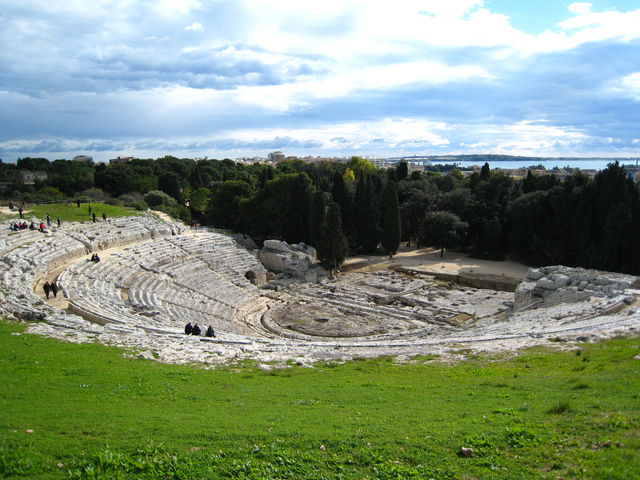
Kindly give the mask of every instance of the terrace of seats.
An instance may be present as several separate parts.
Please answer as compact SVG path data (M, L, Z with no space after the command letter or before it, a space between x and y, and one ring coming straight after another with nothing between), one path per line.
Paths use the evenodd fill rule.
M188 236L167 238L130 246L100 262L80 261L65 270L59 281L75 312L92 319L110 319L143 328L176 333L181 331L187 322L213 326L215 330L230 333L245 333L244 324L237 319L239 308L259 297L259 289L244 276L248 270L264 276L265 270L250 253L240 248L221 234L207 232Z
M636 309L626 304L633 292L581 299L571 304L545 304L536 309L510 312L511 294L442 284L427 275L410 275L394 272L350 273L321 285L295 284L281 291L261 290L254 283L264 282L266 272L253 256L225 235L209 232L183 234L183 226L149 217L131 217L94 223L66 224L44 233L30 231L10 232L8 222L0 223L0 292L0 313L37 322L30 325L31 331L82 341L97 341L134 347L164 361L202 361L210 364L227 359L259 358L264 360L349 358L354 355L410 355L439 352L455 346L510 348L538 343L546 338L567 334L589 335L637 328L640 320ZM54 269L65 269L58 279L71 305L68 313L43 301L33 287ZM220 335L215 340L186 336L181 333L187 320L205 326L211 323ZM87 260L91 252L118 247L117 251L104 250L103 260L96 264ZM350 328L332 328L332 322L351 322Z

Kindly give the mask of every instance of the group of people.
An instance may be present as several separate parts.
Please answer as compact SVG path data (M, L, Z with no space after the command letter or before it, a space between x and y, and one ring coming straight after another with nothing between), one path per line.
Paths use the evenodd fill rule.
M91 262L97 263L101 260L98 254L97 253L93 253L90 259Z
M29 229L30 230L37 230L43 233L47 232L44 222L40 222L38 226L32 221L28 226L25 220L19 222L14 222L9 228L13 231L17 231Z
M190 321L186 325L184 330L186 335L194 335L198 336L201 335L202 331L198 324L192 325ZM216 337L215 332L211 325L209 325L205 333L205 336L210 337Z
M50 292L55 297L57 297L58 289L58 287L55 281L50 284L48 281L44 283L43 288L46 298L49 299Z

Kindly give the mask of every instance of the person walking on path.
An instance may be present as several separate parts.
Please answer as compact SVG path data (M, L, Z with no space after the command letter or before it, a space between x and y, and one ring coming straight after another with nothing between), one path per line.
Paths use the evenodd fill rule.
M92 218L94 224L96 221L96 216L95 212L92 213Z
M58 289L57 285L55 281L54 280L51 284L50 288L51 292L55 298L56 296L57 298Z
M49 295L51 288L51 284L50 286L49 282L45 282L44 286L43 284L43 289L45 293L47 301L49 299Z
M59 228L61 224L61 220L60 217L57 217L57 225Z

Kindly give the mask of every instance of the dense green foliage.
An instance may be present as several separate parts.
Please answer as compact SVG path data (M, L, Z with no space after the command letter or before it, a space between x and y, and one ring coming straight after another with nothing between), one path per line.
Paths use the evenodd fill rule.
M295 366L264 372L251 363L208 371L195 366L166 365L122 355L122 350L91 344L77 345L22 333L19 324L0 322L0 477L16 479L322 479L553 479L626 480L640 477L640 379L638 368L639 339L621 339L598 344L581 344L577 351L530 350L507 359L474 356L454 366L423 357L401 367L388 358L316 365L312 370ZM463 446L474 450L469 458L458 454Z
M325 211L330 201L339 205L342 227L351 253L375 253L381 247L390 254L398 242L396 229L401 225L400 240L431 246L463 249L479 257L502 258L510 254L529 264L561 264L640 274L640 251L634 246L640 235L640 201L638 186L616 162L592 179L578 173L562 181L551 175L528 175L522 180L512 178L485 163L480 171L466 176L454 167L438 172L409 172L405 161L386 172L357 157L345 163L309 163L299 160L284 160L275 167L261 164L243 165L227 160L194 160L165 157L157 160L134 159L128 162L105 165L63 160L22 159L15 165L0 163L0 179L11 180L19 169L43 170L50 176L31 189L15 181L4 196L15 201L57 201L79 197L82 201L108 201L136 208L152 206L184 220L194 219L203 223L247 233L259 241L269 237L294 242L310 243L319 248ZM396 217L392 184L396 184L399 218Z

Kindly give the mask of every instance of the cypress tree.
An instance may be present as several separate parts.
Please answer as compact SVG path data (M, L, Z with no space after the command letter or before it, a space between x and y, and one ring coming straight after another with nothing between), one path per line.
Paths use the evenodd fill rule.
M354 213L355 221L355 246L366 253L373 253L378 245L380 232L379 224L380 222L380 215L374 182L370 175L363 174L359 180L356 189Z
M383 224L382 245L391 258L396 253L400 245L401 231L401 225L397 186L394 181L389 181L384 192L384 213Z
M318 247L318 254L322 265L333 274L342 264L346 256L348 248L347 240L343 232L340 208L338 204L332 201L328 203L327 212L322 227L322 235Z
M408 176L408 165L406 161L401 161L396 165L395 172L396 178L399 182L400 181L404 179Z
M491 171L490 167L488 162L484 162L486 163L482 166L480 173L480 181L486 180L490 177Z
M323 223L325 218L326 208L326 195L323 191L318 191L313 194L311 202L309 214L309 241L313 246L317 246L321 240Z

